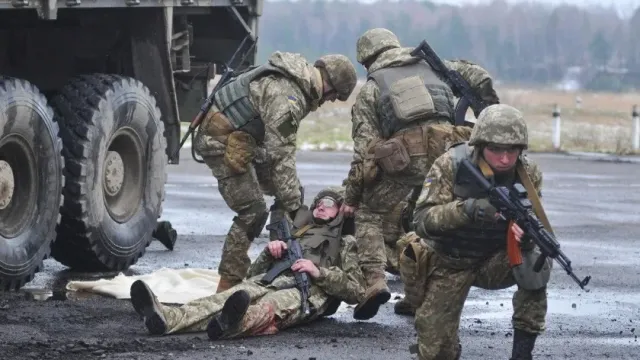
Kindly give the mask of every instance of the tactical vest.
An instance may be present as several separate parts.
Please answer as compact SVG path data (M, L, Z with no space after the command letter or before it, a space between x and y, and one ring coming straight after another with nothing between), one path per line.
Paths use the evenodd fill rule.
M434 233L430 232L427 241L430 245L446 254L456 257L483 258L490 256L501 250L506 249L508 222L503 219L496 222L472 222L462 227L456 229ZM481 198L486 197L486 193L471 179L460 176L458 171L460 163L466 158L471 160L471 149L466 142L451 147L448 151L453 160L452 168L454 176L454 199L461 200L472 198ZM495 180L490 177L490 182L495 186ZM514 184L499 184L510 186Z
M290 75L269 63L248 70L231 79L219 89L214 96L215 103L223 114L228 118L235 130L243 131L253 136L260 144L264 139L265 130L263 122L250 100L250 82L260 76L274 72L289 77Z
M380 117L380 128L385 139L390 138L393 134L402 129L421 125L429 121L439 120L444 121L452 121L454 114L454 96L449 86L438 78L430 66L424 60L419 62L399 67L382 68L371 73L368 78L374 80L380 89L380 98L377 111Z
M343 217L339 215L329 223L322 225L314 225L308 228L307 225L314 224L311 215L311 210L301 209L297 212L304 211L309 213L301 217L307 219L307 221L295 223L294 221L294 226L300 230L308 229L300 235L299 242L303 252L304 258L310 260L317 266L327 268L331 266L340 266L340 253L343 222ZM300 218L297 213L296 219Z

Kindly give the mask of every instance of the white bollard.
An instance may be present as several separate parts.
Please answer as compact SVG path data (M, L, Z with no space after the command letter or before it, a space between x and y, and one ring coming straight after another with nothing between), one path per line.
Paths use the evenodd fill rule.
M561 126L560 109L558 105L556 104L552 115L554 120L553 141L553 146L556 151L560 149L561 143L560 144L561 138Z
M633 130L632 135L633 133L633 150L637 152L640 148L640 117L638 113L637 105L634 105L632 109Z

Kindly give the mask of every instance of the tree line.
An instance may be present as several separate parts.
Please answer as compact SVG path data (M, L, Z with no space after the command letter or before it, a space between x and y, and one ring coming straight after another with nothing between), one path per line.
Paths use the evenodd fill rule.
M482 65L498 79L507 83L547 84L559 81L570 67L581 67L588 86L616 90L632 87L640 81L640 38L640 8L629 18L622 18L613 9L597 8L585 8L569 5L552 6L533 3L509 4L502 0L496 0L489 4L457 6L437 4L427 1L406 0L392 1L385 0L369 3L353 1L286 0L265 2L259 25L259 60L264 61L275 50L298 52L311 59L326 53L344 53L355 62L356 40L366 30L375 27L385 27L396 33L404 46L415 46L425 38L438 54L445 59L466 59ZM365 76L364 69L358 65L359 76Z

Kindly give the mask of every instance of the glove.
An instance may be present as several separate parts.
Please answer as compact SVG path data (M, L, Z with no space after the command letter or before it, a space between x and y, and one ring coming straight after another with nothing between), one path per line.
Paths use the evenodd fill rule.
M490 222L494 222L498 219L497 215L498 211L494 206L490 204L489 200L486 198L477 199L471 198L464 201L464 211L473 221L478 222L483 221Z

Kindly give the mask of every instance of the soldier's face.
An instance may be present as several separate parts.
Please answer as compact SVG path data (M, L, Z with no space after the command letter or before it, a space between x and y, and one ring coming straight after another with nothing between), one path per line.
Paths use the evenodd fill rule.
M331 198L323 198L318 201L313 212L313 217L324 220L328 220L334 218L337 214L339 210L339 206L335 200Z
M497 172L505 172L514 168L521 151L520 147L494 145L490 144L483 149L483 157L493 170Z

